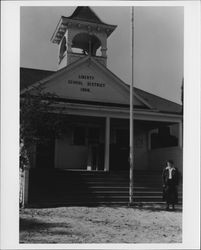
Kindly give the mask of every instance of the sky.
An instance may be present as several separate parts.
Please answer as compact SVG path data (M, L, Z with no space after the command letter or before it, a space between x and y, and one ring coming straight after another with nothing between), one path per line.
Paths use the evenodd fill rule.
M184 24L183 7L169 7L171 6L161 7L144 6L142 7L134 7L134 86L151 93L181 104L181 87L183 75L183 26ZM54 7L56 6L47 7L36 6L32 7L21 7L20 12L20 66L23 67L57 71L58 59L58 45L50 42L51 37L61 16L70 16L77 6ZM107 63L107 67L127 84L131 84L131 74L132 70L131 59L132 48L131 47L131 8L126 6L114 7L116 6L93 6L92 9L103 22L118 26L108 38Z

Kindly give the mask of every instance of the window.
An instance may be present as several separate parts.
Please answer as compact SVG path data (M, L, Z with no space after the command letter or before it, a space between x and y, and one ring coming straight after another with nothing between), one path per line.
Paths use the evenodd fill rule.
M95 144L99 143L100 131L100 129L95 127L91 128L89 128L88 133L88 139L89 143Z
M76 145L85 145L85 141L86 135L85 128L83 127L75 127L73 133L73 144Z
M151 134L151 149L161 148L170 147L178 146L178 138L175 136L171 135L170 130L171 129L167 126L163 126L165 127L161 127L158 129L158 133L155 133L157 132Z

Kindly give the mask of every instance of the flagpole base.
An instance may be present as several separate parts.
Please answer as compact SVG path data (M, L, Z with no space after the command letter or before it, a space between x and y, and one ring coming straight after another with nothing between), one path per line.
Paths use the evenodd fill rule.
M143 207L143 203L141 202L136 202L132 201L134 202L129 202L128 205L128 207L135 207L142 208Z
M129 202L128 205L128 207L135 207L136 205L137 204L133 202Z

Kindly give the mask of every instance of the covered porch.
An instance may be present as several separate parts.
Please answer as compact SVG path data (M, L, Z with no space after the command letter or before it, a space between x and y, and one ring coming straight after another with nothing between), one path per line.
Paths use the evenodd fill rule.
M32 168L27 170L26 187L26 204L32 203L37 203L41 204L45 200L50 201L54 204L83 204L87 201L91 204L127 204L129 196L129 117L128 110L118 108L112 112L108 109L101 108L95 110L77 109L72 112L69 108L67 113L63 115L63 125L59 134L48 138L47 143L35 145L35 151L33 159ZM167 159L172 159L179 170L182 174L182 125L181 118L177 115L167 115L136 110L135 109L134 116L134 190L136 202L162 202L161 184L161 172Z
M62 130L57 136L48 138L46 143L40 143L40 139L35 146L35 153L32 167L40 169L42 168L51 169L49 168L76 170L89 171L111 171L120 170L127 171L129 168L129 118L123 118L103 117L87 116L65 115ZM182 171L182 131L181 122L175 121L165 121L134 119L134 164L136 170L160 170L167 159L172 159L177 167Z

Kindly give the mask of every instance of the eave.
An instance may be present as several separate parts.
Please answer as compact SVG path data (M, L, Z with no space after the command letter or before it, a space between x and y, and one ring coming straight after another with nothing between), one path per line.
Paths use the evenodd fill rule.
M99 105L94 106L94 105L83 104L69 103L64 102L66 103L59 102L59 103L54 104L55 109L55 113L72 114L78 115L93 116L104 117L108 116L112 118L116 118L129 119L129 108L111 107L107 107ZM133 110L134 120L159 121L162 122L173 122L178 123L182 122L183 118L183 116L179 114L173 114L163 113L155 111L149 110L145 110L136 108Z
M79 28L86 29L86 31L92 31L101 32L104 30L107 35L108 38L113 31L114 31L117 26L118 25L101 24L84 21L81 21L81 24L80 21L81 20L74 20L64 16L62 16L51 38L51 41L54 43L59 44L65 33L67 29L67 28L71 28L73 26Z

